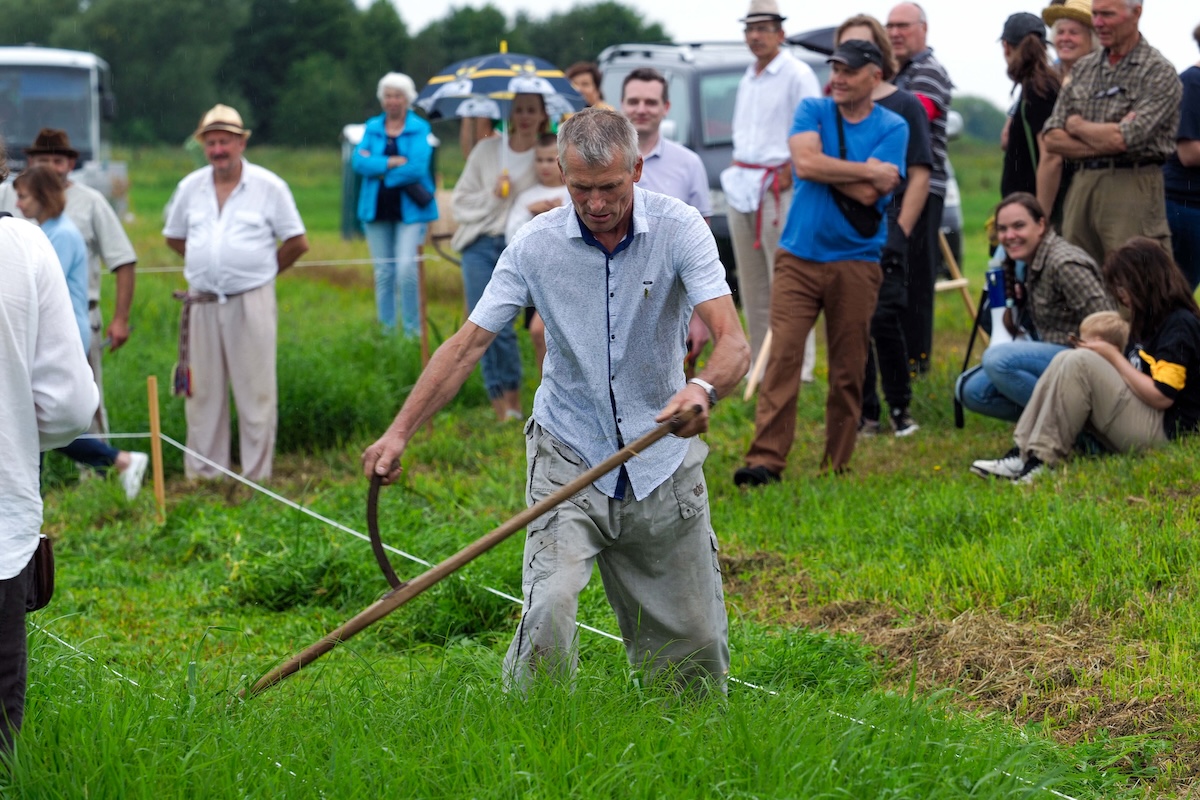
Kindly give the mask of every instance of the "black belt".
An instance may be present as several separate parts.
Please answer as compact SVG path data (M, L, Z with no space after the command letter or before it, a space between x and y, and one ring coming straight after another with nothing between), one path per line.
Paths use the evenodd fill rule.
M1123 169L1156 166L1162 167L1164 160L1158 159L1143 159L1137 160L1121 158L1103 158L1101 159L1089 159L1078 162L1080 168L1088 170L1097 169Z
M87 306L89 311L98 308L99 304L98 300L89 300Z

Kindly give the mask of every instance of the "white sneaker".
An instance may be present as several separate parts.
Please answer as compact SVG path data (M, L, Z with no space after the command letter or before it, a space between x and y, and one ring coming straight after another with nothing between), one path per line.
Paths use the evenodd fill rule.
M146 471L149 464L149 457L146 453L138 452L130 452L130 462L128 467L119 473L120 481L128 500L132 501L137 497L141 489Z
M1031 455L1024 465L1019 475L1013 479L1014 484L1028 485L1033 483L1039 475L1047 471L1048 467L1039 458Z
M974 474L984 478L994 477L1014 480L1020 477L1025 466L1025 461L1021 458L1019 449L1015 447L1002 458L993 460L977 460L970 466L970 471Z

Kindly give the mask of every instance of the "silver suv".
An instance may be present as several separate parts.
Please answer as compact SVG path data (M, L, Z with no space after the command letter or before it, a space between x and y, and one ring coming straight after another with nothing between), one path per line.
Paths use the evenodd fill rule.
M654 44L623 44L611 46L601 52L597 60L603 76L601 86L606 101L619 109L623 81L630 72L640 67L653 67L666 77L671 107L661 129L661 134L695 151L702 158L708 177L713 209L711 223L722 261L731 273L734 263L727 218L727 206L719 179L720 173L732 162L732 117L738 84L753 57L743 42L705 43L672 45ZM951 170L943 218L943 228L959 262L962 221L958 189ZM827 84L830 70L824 55L800 44L788 43L789 52L812 68L822 86ZM730 284L735 285L735 276L730 274ZM805 33L790 38L799 41Z

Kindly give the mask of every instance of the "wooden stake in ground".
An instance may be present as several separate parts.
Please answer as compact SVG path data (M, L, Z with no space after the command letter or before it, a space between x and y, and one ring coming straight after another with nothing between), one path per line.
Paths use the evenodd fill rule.
M151 439L151 453L153 488L158 512L159 524L165 523L166 518L165 509L165 491L162 453L160 416L157 375L150 375L147 379L148 405Z
M248 692L251 697L278 683L395 610L495 546L539 517L586 487L597 479L623 464L662 438L680 429L694 418L701 410L699 406L694 407L662 424L536 504L524 510L462 550L408 582L402 584L329 634L260 679Z
M418 322L420 333L420 349L422 369L427 366L430 358L429 347L429 338L427 312L426 274L424 252L424 244L417 247L418 293Z
M744 401L749 401L754 395L756 388L764 373L766 364L772 344L772 331L768 329L761 346L760 351L753 365L747 380L747 385L743 397Z

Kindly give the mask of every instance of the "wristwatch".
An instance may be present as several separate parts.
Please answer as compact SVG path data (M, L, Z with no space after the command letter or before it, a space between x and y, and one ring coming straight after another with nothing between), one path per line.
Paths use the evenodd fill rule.
M708 399L710 408L715 407L719 400L718 395L714 386L703 379L697 378L693 378L687 383L697 385L706 392Z

